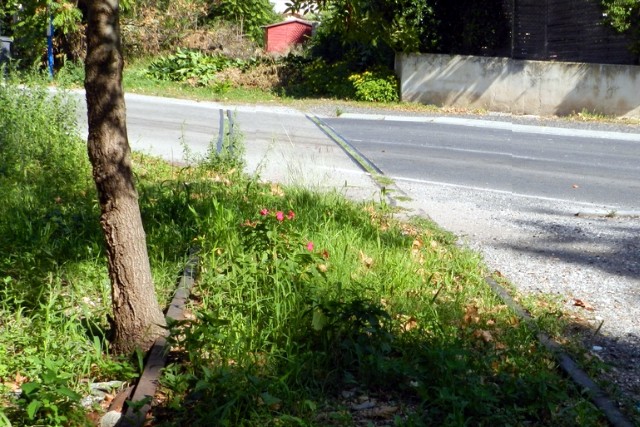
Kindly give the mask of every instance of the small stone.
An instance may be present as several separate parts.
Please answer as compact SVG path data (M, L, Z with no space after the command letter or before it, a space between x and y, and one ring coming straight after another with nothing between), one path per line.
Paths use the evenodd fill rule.
M346 391L342 391L341 394L343 398L351 398L355 395L355 391L351 390L344 390Z
M595 346L595 344L592 348L593 351L599 352L603 350L603 347L599 346Z
M105 381L107 382L103 382L91 383L90 386L91 390L96 390L106 392L110 392L114 390L114 389L118 389L122 387L125 383L122 381Z
M121 417L122 417L122 413L121 413L117 411L108 411L100 420L100 427L115 427L118 423Z
M375 403L371 401L366 401L364 402L356 405L352 405L352 409L358 411L369 409L375 407Z

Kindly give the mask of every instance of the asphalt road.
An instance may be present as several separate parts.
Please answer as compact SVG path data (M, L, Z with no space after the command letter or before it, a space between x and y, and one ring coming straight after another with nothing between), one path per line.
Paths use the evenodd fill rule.
M230 112L242 141L247 172L259 175L263 180L301 185L317 190L336 189L353 198L362 199L374 197L379 190L367 174L349 159L339 147L299 111L283 107L269 106L231 106L210 102L203 102L126 94L128 136L131 149L162 157L167 160L178 163L188 162L191 157L205 155L210 148L216 144L220 128L220 114ZM78 121L81 135L87 137L86 110L83 91L73 92L79 99Z
M515 127L508 123L465 120L458 124L385 120L366 120L335 118L324 120L328 124L389 176L397 180L452 184L473 189L500 191L520 195L588 203L617 210L640 210L640 135L588 132L580 136L562 131L554 134L550 128L542 132L534 127Z

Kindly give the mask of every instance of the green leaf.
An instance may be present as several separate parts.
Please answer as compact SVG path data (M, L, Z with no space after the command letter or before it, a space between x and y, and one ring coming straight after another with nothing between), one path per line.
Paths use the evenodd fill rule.
M266 406L271 406L279 404L282 400L274 396L267 392L262 392L261 397Z
M40 389L40 384L33 382L30 382L22 384L21 388L23 393L28 396L32 394L34 392Z
M33 420L38 410L42 405L41 401L35 400L34 400L28 405L27 410L27 415L30 420Z
M61 395L67 397L73 401L78 401L81 399L81 395L77 393L66 387L60 387L56 389L56 392Z
M313 313L312 323L312 327L315 331L319 331L321 330L326 326L327 322L327 318L325 314L321 311L316 309Z
M48 369L42 376L43 382L46 384L53 384L57 382L58 378L58 376L56 372L50 369Z

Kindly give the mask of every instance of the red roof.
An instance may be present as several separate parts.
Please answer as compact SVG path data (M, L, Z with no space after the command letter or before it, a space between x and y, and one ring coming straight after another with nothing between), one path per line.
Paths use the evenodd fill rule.
M310 27L311 28L313 27L313 23L310 21L305 20L298 18L293 17L277 23L263 26L267 29L283 25L285 25L293 23L299 23Z

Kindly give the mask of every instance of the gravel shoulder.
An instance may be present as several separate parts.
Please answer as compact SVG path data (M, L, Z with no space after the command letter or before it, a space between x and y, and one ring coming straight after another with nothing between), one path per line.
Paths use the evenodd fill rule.
M542 199L448 185L419 183L397 180L395 184L413 200L402 205L416 214L427 216L444 228L456 234L462 244L481 253L488 267L501 273L523 294L550 295L560 300L576 325L585 325L591 332L585 345L591 357L605 361L611 368L600 373L600 378L609 381L621 397L620 404L628 413L640 418L640 310L640 217L629 215L622 216L606 215L606 208L566 201ZM528 125L629 133L640 133L640 125L614 121L582 121L522 116L457 114L456 117L500 121ZM385 111L346 106L337 108L344 113L414 116L443 116L447 114ZM327 117L335 117L336 106L311 108L311 113Z

